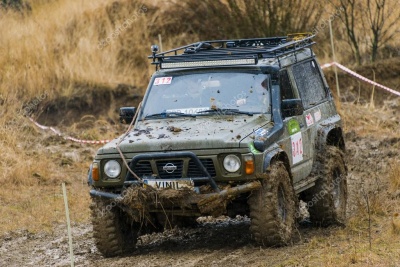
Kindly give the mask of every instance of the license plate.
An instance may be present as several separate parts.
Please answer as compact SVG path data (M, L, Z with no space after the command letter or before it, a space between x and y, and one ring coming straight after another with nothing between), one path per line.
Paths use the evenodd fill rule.
M194 188L194 182L191 180L174 180L154 179L144 179L143 181L145 185L147 185L157 189L164 189L169 188L178 190L181 189L189 189L193 190Z

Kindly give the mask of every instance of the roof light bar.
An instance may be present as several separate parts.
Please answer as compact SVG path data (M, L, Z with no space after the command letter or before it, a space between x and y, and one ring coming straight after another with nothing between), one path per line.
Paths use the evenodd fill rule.
M242 65L253 65L257 64L257 59L255 58L246 58L244 59L237 59L215 60L199 61L173 62L161 62L161 68L166 69L175 68L179 68L200 67L221 66Z

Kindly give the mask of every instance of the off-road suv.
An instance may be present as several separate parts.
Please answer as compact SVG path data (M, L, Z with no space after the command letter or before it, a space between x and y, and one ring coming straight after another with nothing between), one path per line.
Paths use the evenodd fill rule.
M314 43L311 36L291 36L255 39L203 41L160 53L157 46L152 46L152 62L156 67L141 105L137 108L120 108L120 121L131 125L128 132L99 149L90 169L88 179L91 186L93 229L98 249L105 257L133 251L137 238L142 234L177 226L195 225L198 216L245 215L251 218L250 229L256 243L269 246L284 245L292 241L293 229L300 216L299 199L307 203L310 221L316 225L343 224L345 220L347 191L346 180L346 170L343 154L345 147L341 122L325 78L311 48Z

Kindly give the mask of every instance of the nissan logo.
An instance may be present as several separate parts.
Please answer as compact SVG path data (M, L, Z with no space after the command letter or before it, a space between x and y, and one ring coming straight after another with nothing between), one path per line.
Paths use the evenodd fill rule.
M177 165L176 167L175 165L171 163L167 163L164 167L163 165L163 170L168 173L172 173L177 169Z

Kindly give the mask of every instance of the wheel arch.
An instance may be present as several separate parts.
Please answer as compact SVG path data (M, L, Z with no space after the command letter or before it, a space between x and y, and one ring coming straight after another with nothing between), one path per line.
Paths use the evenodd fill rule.
M334 128L329 131L326 140L326 144L331 146L335 146L339 148L340 150L345 151L345 145L342 128L340 127L336 127L338 128Z
M284 165L289 174L292 182L293 179L291 171L289 158L285 151L280 148L277 148L273 150L266 154L264 161L264 170L268 170L266 169L272 164L277 161L279 161L283 162Z
M332 125L327 127L321 128L318 131L318 148L320 149L326 146L333 146L338 147L341 151L345 152L345 144L343 131L341 127L337 125Z

